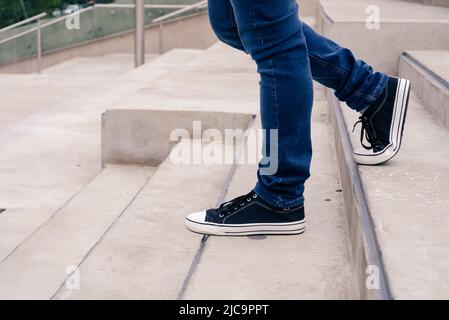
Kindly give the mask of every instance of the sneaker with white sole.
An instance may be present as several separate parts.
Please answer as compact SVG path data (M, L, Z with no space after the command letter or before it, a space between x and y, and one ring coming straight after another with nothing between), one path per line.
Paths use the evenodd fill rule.
M190 214L185 219L185 225L189 230L200 234L230 236L267 235L287 235L304 233L305 228L304 207L303 205L292 208L285 209L273 207L263 200L253 190L249 194L238 197L230 201L224 203L218 208Z
M401 145L410 92L410 81L405 79L397 78L390 78L385 89L379 98L363 112L355 126L360 123L362 124L361 134L360 138L362 146L354 151L353 156L356 163L366 165L375 165L383 163L394 157L398 152ZM368 144L363 143L365 139Z

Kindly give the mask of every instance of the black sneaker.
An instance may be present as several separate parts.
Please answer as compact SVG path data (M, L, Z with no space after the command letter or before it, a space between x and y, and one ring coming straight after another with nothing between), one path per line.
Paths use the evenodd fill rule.
M379 98L370 106L363 113L354 127L360 122L362 126L360 139L362 146L354 151L353 155L356 162L360 164L371 165L376 165L387 161L394 157L400 149L410 92L410 81L398 78L390 78L385 89ZM363 143L365 138L368 144Z
M304 209L303 205L297 207L286 209L275 208L270 205L259 197L253 190L249 194L238 197L228 202L224 203L218 208L190 214L185 219L185 225L191 231L202 234L215 235L237 236L260 235L274 235L299 234L304 232L305 228Z

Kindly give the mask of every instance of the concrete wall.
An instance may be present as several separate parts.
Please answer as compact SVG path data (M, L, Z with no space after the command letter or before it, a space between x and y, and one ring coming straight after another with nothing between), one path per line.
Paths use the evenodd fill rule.
M300 13L301 17L311 16L315 16L318 0L297 0L298 3L300 8Z
M174 48L185 48L204 49L218 41L210 27L207 12L203 12L197 14L172 20L164 24L163 33L164 36L163 47L164 52ZM86 56L98 56L117 53L134 53L134 33L131 31L85 43L56 50L43 55L42 65L43 69L47 68L75 57ZM15 63L0 66L0 73L32 73L36 71L36 62L34 58ZM159 53L160 47L159 26L152 26L146 28L145 37L145 41L146 53Z
M449 129L449 90L446 83L444 84L433 76L429 71L423 68L408 54L404 54L401 58L399 66L399 76L410 79L413 85L413 89L425 106L432 114L435 120Z
M445 19L440 19L440 15L435 17L430 15L428 20L415 18L405 19L401 17L407 17L407 11L396 19L388 17L381 21L381 29L366 29L366 21L360 16L360 12L364 13L364 10L352 6L353 1L345 4L346 12L342 10L336 13L335 2L328 6L329 2L323 1L317 8L316 25L317 31L343 46L351 49L357 57L368 62L377 70L393 75L398 75L398 65L401 54L406 50L449 49L449 39L447 31L449 27L449 16ZM390 7L381 6L381 9L386 11L385 15L393 16L390 11ZM330 17L327 11L329 7L334 10L329 11L334 14ZM415 16L418 9L415 5L413 9ZM435 11L448 9L433 9ZM407 4L405 4L404 9L407 9ZM382 6L387 2L383 1Z
M110 164L144 165L157 166L162 162L176 142L170 141L170 134L175 129L186 129L191 137L193 136L193 121L201 121L201 133L210 128L218 129L224 137L225 129L247 129L251 120L254 116L250 114L245 114L221 112L181 111L147 110L109 110L102 114L102 166Z
M404 0L402 1L407 1L412 2L419 3L427 5L437 6L448 7L449 9L449 0Z

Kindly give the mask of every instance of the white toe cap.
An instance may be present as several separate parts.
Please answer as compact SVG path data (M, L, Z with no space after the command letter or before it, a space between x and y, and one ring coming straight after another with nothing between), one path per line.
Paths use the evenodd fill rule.
M199 223L204 223L205 221L206 215L206 211L199 211L201 212L196 212L188 215L186 218L186 222L189 221Z

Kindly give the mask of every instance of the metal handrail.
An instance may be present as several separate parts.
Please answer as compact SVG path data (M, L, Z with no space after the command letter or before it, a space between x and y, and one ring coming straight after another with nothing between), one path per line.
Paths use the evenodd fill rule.
M182 4L148 4L143 6L147 9L178 9L186 7L190 5ZM112 8L110 9L119 8L135 8L135 4L96 4L93 6L100 8Z
M39 14L29 18L23 20L9 26L0 29L0 33L11 29L15 28L42 18L46 16L48 14L45 12L43 12Z
M178 15L185 12L189 11L193 9L199 8L207 6L207 0L204 0L188 6L184 8L180 9L168 14L164 15L153 20L152 23L154 23L154 24L162 22L168 19Z
M36 32L37 48L37 73L40 73L41 65L42 48L41 47L41 29L57 23L66 19L69 16L63 16L52 20L46 23L42 24L40 19L46 16L46 12L42 13L1 29L0 32L6 31L33 21L37 21L37 26L24 31L0 41L0 45L28 34ZM204 0L191 5L164 4L154 4L144 5L145 8L160 9L179 9L175 11L154 19L151 23L151 25L159 25L159 49L160 53L163 53L163 24L165 21L178 15L189 11L195 9L207 7L208 3L208 0ZM84 12L89 11L96 7L101 8L135 8L135 4L95 4L95 5L76 11L71 14L80 14Z
M153 20L152 23L159 23L170 18L187 11L207 5L207 1L202 1L192 5L145 5L145 8L166 8L164 9L173 8L181 8L173 12L165 15ZM104 8L134 8L134 4L117 4L113 5L109 4L95 4L95 5L80 10L75 12L76 14L80 14L91 10L95 7ZM0 41L0 45L15 39L19 38L24 35L37 31L37 27L34 27ZM0 30L0 32L19 26L46 16L45 12L34 17L24 20L13 25L7 27ZM62 16L41 25L41 29L57 23L66 19L67 19L67 16Z

